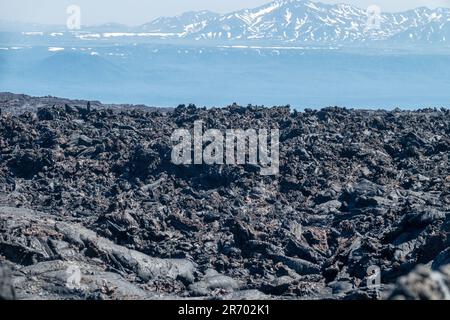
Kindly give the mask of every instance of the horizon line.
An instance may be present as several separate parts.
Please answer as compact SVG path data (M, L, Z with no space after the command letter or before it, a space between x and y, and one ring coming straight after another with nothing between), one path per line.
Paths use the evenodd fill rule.
M110 24L114 24L130 28L143 26L144 25L163 18L171 18L180 17L185 14L190 13L208 12L222 16L231 14L247 10L252 10L265 7L272 3L283 2L311 2L320 4L329 7L334 7L342 5L345 5L363 10L365 9L360 6L342 2L334 4L330 4L319 1L311 0L272 0L262 5L254 7L250 7L232 11L222 13L214 11L208 9L192 10L185 11L179 14L171 15L162 15L152 19L150 19L146 22L139 24L130 24L113 21L95 24L81 24L82 27L88 28L104 26ZM25 21L9 19L0 19L0 23L21 24L27 24L51 27L59 27L64 26L64 24L56 23L46 23L29 21ZM446 10L450 10L450 3L448 7L441 6L434 8L424 5L409 9L394 11L382 11L382 14L393 14L404 13L425 8L431 10L437 10L441 9Z

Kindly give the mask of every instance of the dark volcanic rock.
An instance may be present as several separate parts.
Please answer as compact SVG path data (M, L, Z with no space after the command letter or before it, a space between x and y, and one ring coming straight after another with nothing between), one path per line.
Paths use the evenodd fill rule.
M378 299L384 290L412 271L420 263L437 270L449 263L450 233L450 111L433 109L414 111L370 111L335 108L297 112L285 107L240 107L236 105L221 109L210 109L187 106L163 110L138 106L104 106L97 102L73 101L49 97L33 98L22 95L3 94L0 103L0 260L6 260L13 268L17 297L35 299L40 291L50 299L68 298L110 299L201 296L218 298L278 296L293 298ZM262 129L278 128L280 132L280 174L273 176L260 176L258 167L247 165L174 165L171 161L171 135L176 128L192 129L194 120L203 120L206 127L217 129ZM72 262L76 262L82 275L81 290L72 290L65 285L66 272ZM382 287L368 287L368 270L380 269ZM11 214L11 210L22 210L20 214ZM421 295L413 294L406 298L416 298Z
M390 293L388 297L389 299L400 300L450 300L450 266L448 265L445 267L438 271L433 271L424 266L418 266L408 275L400 278L397 282L394 288Z
M15 292L12 281L12 275L10 271L7 267L0 264L0 300L11 300L15 299Z

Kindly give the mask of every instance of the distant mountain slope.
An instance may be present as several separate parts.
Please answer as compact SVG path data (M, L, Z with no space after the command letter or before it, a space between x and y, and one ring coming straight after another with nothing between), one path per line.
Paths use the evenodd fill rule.
M90 83L94 84L99 81L120 81L122 74L122 70L114 64L99 56L84 53L68 52L59 52L42 61L30 70L28 70L29 76L33 78L36 77L57 82L62 81L72 83Z
M333 5L304 0L276 0L260 7L221 14L208 11L187 12L174 17L161 17L137 27L130 27L115 23L111 23L98 26L85 26L80 30L68 31L65 26L47 26L0 21L0 31L22 31L23 37L40 37L49 41L62 38L78 38L82 40L99 40L123 38L146 39L144 38L159 39L217 40L221 42L244 41L265 41L289 43L336 45L361 44L383 42L399 44L413 44L438 45L447 44L450 40L450 8L441 8L433 9L422 7L402 12L390 13L381 11L377 7L361 8L346 4Z
M143 31L162 32L172 33L173 32L183 34L183 33L188 34L197 32L202 30L207 24L216 19L220 18L220 14L215 13L208 11L199 11L197 12L187 12L175 17L162 17L155 20L149 23L143 25L141 28Z
M160 18L141 27L145 32L161 32L165 33L176 32L181 38L233 40L250 40L254 39L329 43L341 43L375 41L394 39L398 41L425 41L430 43L441 42L448 42L449 38L450 9L440 8L434 10L424 7L397 13L381 13L345 4L330 5L321 3L301 0L278 0L254 9L246 9L227 14L220 15L206 11L190 12L179 16Z

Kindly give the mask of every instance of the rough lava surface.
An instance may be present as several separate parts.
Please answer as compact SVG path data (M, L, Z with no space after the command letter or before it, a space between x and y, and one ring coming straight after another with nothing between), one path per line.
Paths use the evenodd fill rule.
M168 109L105 105L47 97L39 98L3 93L0 97L0 299L173 299L177 298L262 299L449 299L450 227L450 109L438 109L378 111L352 110L336 107L298 112L286 107L233 106L209 109L184 106ZM258 167L250 165L174 165L171 161L171 133L178 128L192 128L194 120L203 120L206 127L217 129L279 128L280 132L280 173L275 176L260 176ZM373 286L367 271L379 267L381 284Z

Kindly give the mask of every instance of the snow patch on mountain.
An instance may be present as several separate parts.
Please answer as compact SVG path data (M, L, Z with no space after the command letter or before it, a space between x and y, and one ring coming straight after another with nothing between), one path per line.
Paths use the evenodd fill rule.
M179 16L160 18L141 27L147 31L157 33L173 34L181 38L189 38L198 40L207 39L214 39L230 41L235 40L273 40L289 42L315 42L339 44L375 41L404 41L411 42L411 39L419 39L431 42L444 41L450 37L447 30L450 19L450 9L445 8L431 9L423 7L403 12L395 13L382 12L374 17L372 11L347 4L332 5L302 0L278 0L253 9L245 9L226 14L218 14L207 11L191 12ZM370 25L372 20L378 23ZM419 32L427 32L421 36Z

